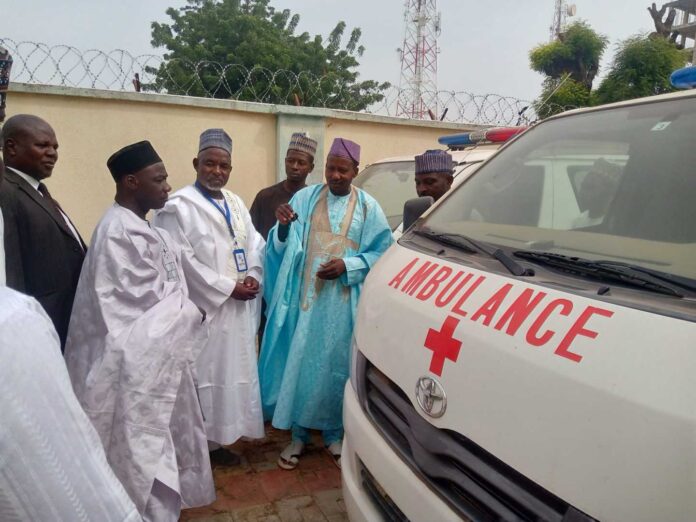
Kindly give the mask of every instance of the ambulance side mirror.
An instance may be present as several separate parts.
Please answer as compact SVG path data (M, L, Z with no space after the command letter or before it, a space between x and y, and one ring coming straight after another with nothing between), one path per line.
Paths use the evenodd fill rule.
M403 230L405 231L429 208L433 205L434 199L430 196L425 196L408 200L404 205L403 216Z

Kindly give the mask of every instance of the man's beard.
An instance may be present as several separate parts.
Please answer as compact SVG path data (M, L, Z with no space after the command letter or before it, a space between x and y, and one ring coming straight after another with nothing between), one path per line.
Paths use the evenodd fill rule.
M211 182L209 181L199 181L199 182L202 186L208 190L213 191L218 191L222 189L225 185L226 184L221 181L220 181L215 180Z

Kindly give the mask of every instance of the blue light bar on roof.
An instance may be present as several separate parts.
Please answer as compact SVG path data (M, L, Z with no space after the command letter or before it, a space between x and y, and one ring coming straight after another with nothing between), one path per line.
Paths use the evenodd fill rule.
M678 89L691 89L696 87L696 66L689 66L677 70L672 73L670 77L670 81L673 86Z
M439 137L437 142L451 148L474 144L484 140L483 132L479 131L465 133Z
M507 127L493 128L484 130L439 137L438 141L441 145L445 145L451 148L461 148L468 145L472 145L483 141L487 141L495 143L499 143L504 142L525 130L527 126L520 126L516 127Z

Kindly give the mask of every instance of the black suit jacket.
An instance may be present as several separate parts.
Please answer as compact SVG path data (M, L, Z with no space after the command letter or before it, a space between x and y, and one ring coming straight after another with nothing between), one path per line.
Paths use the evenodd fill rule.
M6 273L8 286L36 298L42 305L53 322L61 340L61 347L64 348L73 302L86 247L82 239L77 240L65 222L48 201L20 176L7 168L4 181L0 186L0 206L3 212Z

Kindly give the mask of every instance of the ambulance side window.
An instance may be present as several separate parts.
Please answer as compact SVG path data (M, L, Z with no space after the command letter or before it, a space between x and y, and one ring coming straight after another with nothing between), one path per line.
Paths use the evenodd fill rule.
M355 186L364 190L377 200L384 212L392 230L402 222L403 202L416 196L414 177L415 161L403 161L401 162L392 162L378 163L367 166L355 180Z

